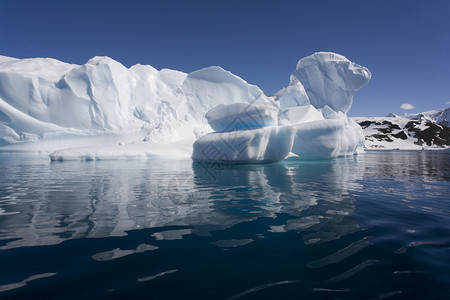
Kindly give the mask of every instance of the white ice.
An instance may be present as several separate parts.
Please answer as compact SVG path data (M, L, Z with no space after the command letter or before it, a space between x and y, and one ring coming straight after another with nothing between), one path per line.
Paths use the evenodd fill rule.
M243 130L259 128L269 126L274 126L278 125L278 120L277 118L278 108L274 101L273 106L265 105L258 105L243 103L236 103L227 105L221 104L211 109L205 116L213 130L217 132L222 132L238 130Z
M364 145L364 136L361 127L353 121L345 116L341 118L315 121L295 125L296 131L295 141L293 145L292 152L297 155L302 159L325 159L362 153Z
M328 159L333 157L357 154L363 151L364 137L361 127L346 116L346 112L350 109L353 99L354 92L367 83L371 77L371 73L365 68L351 62L343 56L334 53L320 52L300 60L295 71L291 76L290 85L275 94L275 100L280 104L279 115L279 125L292 125L296 129L292 132L294 141L291 151L301 159ZM221 153L235 147L229 147L229 141L222 138L220 134L210 134L207 139L203 138L199 139L201 147L194 145L193 160L217 160L216 156L199 155L198 151L209 153L203 149L219 149L215 152ZM237 116L235 108L231 114L227 106L220 106L207 113L214 115L213 120L220 120L220 126L211 126L217 131L221 131L225 128L232 128L233 119L227 116ZM269 144L257 143L260 152L265 154L276 146L269 143L279 143L281 148L290 143L292 137L285 134L282 139L268 140ZM242 156L231 155L227 153L224 157L231 162L242 162L244 157L250 162L255 162L255 159L246 154ZM246 135L235 133L247 146L252 140L250 133ZM224 115L228 117L218 117Z
M290 86L295 87L302 85L306 93L311 104L317 109L322 108L327 105L336 112L340 112L347 113L352 104L354 92L369 82L371 78L371 74L368 69L350 61L342 55L329 52L318 52L299 61L295 70L290 78Z
M280 161L286 158L291 151L295 133L295 128L292 126L272 126L257 129L215 133L211 133L200 138L193 144L193 153L192 157L194 161L213 163L251 163L274 162Z
M0 150L24 150L54 152L51 159L95 159L160 155L168 149L178 149L182 156L191 155L193 142L200 137L199 145L217 134L205 135L215 130L262 128L233 134L235 138L243 138L250 147L242 157L234 156L239 161L278 160L285 155L285 145L289 145L291 137L287 134L293 130L295 141L292 151L309 158L308 149L329 149L316 152L329 153L328 157L356 152L361 142L360 135L345 115L352 103L353 93L370 80L370 72L340 55L324 52L319 52L300 60L288 86L269 98L258 87L219 67L208 67L188 74L168 69L157 70L150 65L136 65L128 68L108 57L94 57L83 65L68 64L49 58L18 59L0 56ZM294 125L296 129L281 129L273 126L277 124ZM284 150L278 150L270 141L277 141ZM340 125L331 125L334 118ZM337 143L329 142L327 136Z
M324 120L323 114L311 105L305 105L299 106L290 107L280 114L279 121L280 119L280 125L288 125L304 123L314 121L320 120Z

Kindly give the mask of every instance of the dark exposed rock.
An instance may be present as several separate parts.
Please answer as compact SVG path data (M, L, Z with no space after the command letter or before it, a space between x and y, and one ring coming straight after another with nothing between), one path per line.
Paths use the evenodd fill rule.
M450 146L450 128L443 124L442 120L439 122L433 119L422 117L415 118L401 117L397 116L397 117L384 120L380 118L364 120L365 119L359 119L359 123L365 133L365 139L369 142L371 148L380 148L376 141L383 142L394 142L400 140L406 141L409 140L416 145L423 147L431 147L444 148Z
M392 129L390 128L382 128L377 130L385 134L392 133Z
M421 123L418 121L409 121L405 126L406 130L407 129L409 130L407 131L414 132L415 128L415 125L417 125Z
M450 145L450 128L446 126L442 126L429 122L425 124L429 127L422 131L420 129L416 129L415 136L419 139L423 140L428 146L435 145L441 146Z
M372 124L376 123L375 122L369 121L362 121L364 122L360 122L359 125L364 129L371 125Z
M403 139L401 140L406 140L408 137L405 133L404 131L401 131L395 134L392 134L393 137Z
M387 125L390 127L388 128L395 129L402 129L396 124L391 123L393 122L388 121L384 121L383 120L382 125Z
M378 140L381 141L393 142L393 141L388 135L380 134L374 134L373 137Z

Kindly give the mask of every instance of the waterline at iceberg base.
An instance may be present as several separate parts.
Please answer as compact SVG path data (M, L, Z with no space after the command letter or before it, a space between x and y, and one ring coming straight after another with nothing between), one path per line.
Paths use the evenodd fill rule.
M336 157L360 152L364 144L364 137L360 127L345 115L352 105L353 94L370 80L371 74L368 70L335 53L319 52L299 61L291 77L289 86L268 97L263 91L228 71L216 66L205 68L188 74L168 69L157 70L150 66L138 65L127 68L109 57L95 57L82 66L68 64L49 58L19 59L0 56L0 150L37 151L50 154L51 160L93 160L127 158L144 158L163 155L170 157L191 157L195 160L207 161L205 147L213 148L230 162L269 162L282 160L288 156L297 156L302 159ZM230 140L224 139L224 131Z

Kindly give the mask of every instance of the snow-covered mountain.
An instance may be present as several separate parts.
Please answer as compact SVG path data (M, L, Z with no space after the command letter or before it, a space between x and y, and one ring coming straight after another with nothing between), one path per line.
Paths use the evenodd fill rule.
M437 124L442 125L449 127L450 125L450 108L446 108L448 109L437 110L433 110L421 113L411 114L407 114L409 113L404 114L403 117L411 119L420 120L430 121ZM396 117L399 116L392 113L387 116L390 117Z
M351 118L363 128L365 139L365 149L396 149L409 150L432 149L444 149L450 147L450 130L449 126L450 114L450 108L446 109L429 111L415 114L405 114L401 116L392 113L384 117L373 117L365 118L357 117Z

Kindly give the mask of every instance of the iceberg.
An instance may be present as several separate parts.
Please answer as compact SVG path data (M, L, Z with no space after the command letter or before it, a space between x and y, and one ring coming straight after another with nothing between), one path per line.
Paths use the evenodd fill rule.
M98 56L81 65L70 64L49 58L17 59L0 55L0 150L38 151L50 154L53 160L80 159L115 159L121 156L143 158L162 155L166 153L202 160L207 158L200 154L207 145L214 145L233 161L265 162L282 160L292 152L302 158L317 156L327 158L359 152L364 141L361 128L346 117L346 113L351 107L354 93L371 79L371 73L367 69L352 62L343 56L328 52L319 52L300 60L291 76L289 85L272 96L267 96L260 88L216 65L189 73L166 69L158 70L148 65L135 65L129 68L108 57ZM236 139L248 148L242 151L225 150Z

